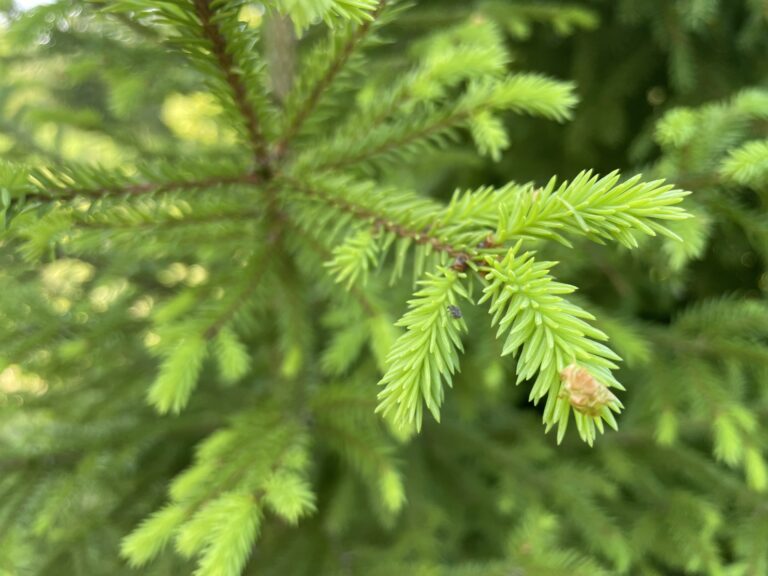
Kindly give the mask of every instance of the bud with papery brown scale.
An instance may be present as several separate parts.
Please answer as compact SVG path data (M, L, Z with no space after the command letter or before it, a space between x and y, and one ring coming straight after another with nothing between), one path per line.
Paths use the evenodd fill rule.
M567 398L572 407L579 412L595 417L600 415L602 408L619 402L617 397L606 386L601 383L586 369L574 363L563 369L560 374L563 385L560 393L561 397Z
M489 235L479 243L477 247L481 249L489 248L493 248L499 246L493 234L489 234Z
M451 267L454 270L461 272L465 271L467 267L467 263L470 258L465 254L461 253L456 256L454 261Z

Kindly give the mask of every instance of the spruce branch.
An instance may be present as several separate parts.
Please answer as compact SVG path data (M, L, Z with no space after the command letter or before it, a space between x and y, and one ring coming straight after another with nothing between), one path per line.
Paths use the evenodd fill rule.
M394 123L357 135L340 134L321 147L322 153L300 156L296 162L299 167L317 170L333 170L353 166L376 158L394 155L402 160L434 145L442 146L458 137L457 129L469 127L478 116L493 111L512 111L562 121L570 117L571 110L577 101L571 84L552 80L536 74L518 74L502 80L484 79L473 82L462 97L451 105L417 111L399 118Z
M561 297L576 291L575 287L557 281L548 273L554 262L536 262L531 252L519 253L519 244L502 259L487 257L485 266L481 269L487 283L479 303L491 301L492 326L498 326L497 338L506 333L502 355L517 354L517 383L534 379L529 398L536 403L544 397L548 398L543 416L547 429L558 423L558 441L562 440L568 423L571 406L579 412L574 416L581 437L590 444L594 441L596 428L602 432L602 418L615 429L616 423L612 413L620 411L621 403L604 388L609 387L623 388L610 373L619 357L602 343L608 336L587 322L595 319L592 315ZM577 377L577 383L570 379Z
M285 175L284 181L288 183L288 191L297 192L303 200L318 201L335 210L352 216L356 221L366 223L375 230L388 232L405 239L409 239L418 244L428 245L433 249L453 257L467 257L466 252L457 246L452 245L434 234L426 220L418 215L423 211L427 215L429 210L440 206L414 195L407 198L390 196L387 203L371 206L371 195L366 193L369 189L369 183L358 183L342 177L337 181L336 192L330 192L327 186L323 186L320 182L308 182ZM399 210L390 210L397 204L410 203L415 202L417 209L412 211L410 224L398 221ZM346 188L348 192L346 197L338 192ZM362 200L368 195L368 203L354 201Z
M354 278L364 270L354 270L355 262L367 266L385 252L392 238L399 238L444 254L468 265L483 266L487 254L499 256L518 239L553 239L570 246L563 233L585 236L596 241L615 240L630 248L638 246L633 233L658 234L678 238L665 224L690 217L678 205L688 193L659 181L643 182L639 175L623 181L617 171L602 178L587 171L581 173L571 182L566 181L557 186L554 178L543 188L511 183L499 189L488 187L462 193L457 190L448 205L441 205L409 192L376 188L374 184L331 175L324 179L302 179L286 176L289 191L297 192L306 200L319 201L352 218L354 224L366 223L369 232L354 237L358 243L342 245L347 263L337 259L331 269L346 278ZM317 219L312 211L307 218L313 227Z
M262 512L257 500L249 493L232 492L222 495L207 507L199 523L210 533L201 546L204 550L195 574L199 576L224 576L241 574L244 569L253 549L253 544L259 534Z
M249 301L260 286L260 281L265 260L264 254L253 255L246 268L242 285L224 300L223 306L217 306L208 311L204 311L197 317L185 319L181 324L165 328L163 347L165 351L165 357L161 365L158 377L149 389L147 399L161 413L173 412L178 413L186 407L198 382L203 361L207 355L212 341L218 346L227 343L216 340L222 331L226 329L238 313Z
M339 170L409 146L419 142L431 140L440 144L447 139L456 139L452 129L458 127L471 118L471 110L452 110L444 113L436 118L432 118L419 124L415 123L407 130L380 138L380 142L365 143L359 142L357 146L352 145L348 146L359 150L349 155L339 154L337 160L332 157L316 167L321 170Z
M402 192L373 190L370 185L339 177L313 181L291 180L288 190L299 193L304 200L319 201L366 224L337 249L329 265L339 281L352 285L359 276L365 276L370 268L379 266L393 238L424 245L453 258L452 271L461 273L470 268L486 286L483 301L491 300L492 325L499 324L499 335L510 329L502 354L518 353L518 383L536 377L530 396L534 403L547 396L544 419L548 429L558 423L558 440L562 439L573 407L579 435L591 445L604 420L614 428L616 423L612 413L622 406L608 387L622 388L610 373L619 357L600 342L608 337L586 322L594 317L560 297L576 289L556 281L547 273L553 262L535 262L532 252L518 255L520 244L528 238L554 238L566 243L562 231L599 240L616 240L631 248L637 245L632 233L675 235L659 222L688 217L677 205L687 193L659 181L641 182L638 176L622 182L617 172L602 178L586 172L556 188L554 179L544 189L512 185L498 189L486 188L464 194L456 193L448 206L439 207ZM402 425L419 427L421 415L414 389L431 390L435 378L407 363L398 364L400 371L395 378L390 358L387 392L392 395L385 409ZM424 398L430 411L438 418L441 395ZM412 355L423 353L423 349L413 345L409 350ZM311 210L306 221L318 226ZM431 213L431 220L422 219L422 214ZM399 400L392 400L396 388Z
M314 497L305 478L308 460L306 430L276 408L261 406L259 412L241 413L231 425L212 434L198 448L194 463L174 480L170 490L170 503L142 523L123 541L121 553L133 566L142 566L162 551L174 539L177 551L185 557L198 557L198 574L235 576L240 574L258 536L258 525L265 508L269 508L278 515L291 523L314 510ZM230 525L234 504L250 529L238 530L243 525Z
M299 107L289 117L288 124L276 146L276 155L279 159L284 156L289 145L296 135L299 134L304 123L312 113L318 104L322 96L344 68L360 43L371 30L376 20L387 5L388 0L378 0L376 7L370 15L369 19L358 25L339 49L334 53L334 57L326 63L326 68L323 74L317 78L313 86L309 89L309 93L302 98Z
M213 350L222 380L227 384L231 384L235 383L248 373L251 365L251 358L245 345L240 339L232 328L223 326L213 340Z
M333 258L331 247L334 243L322 229L307 230L291 223L285 238L297 240L293 244L300 255L299 262L306 261L306 265L300 266L298 270L311 270L309 281L313 284L319 284L328 294L331 304L330 310L323 316L323 325L327 327L332 335L324 348L321 358L321 369L327 376L339 376L348 372L367 342L381 373L386 370L386 356L397 335L397 331L379 296L379 288L376 284L363 287L353 284L348 289L347 293L339 293L335 282L317 264L321 262L329 263ZM350 302L346 294L351 295L354 301Z
M159 43L161 39L161 35L156 28L148 26L124 13L120 12L109 12L109 0L89 0L88 3L95 7L103 10L110 16L127 28L131 30L135 35L145 40Z
M205 339L198 335L190 335L177 342L161 366L157 378L148 391L147 400L161 413L179 413L187 404L197 383L207 351L207 347Z
M236 210L238 211L207 214L188 214L181 218L174 215L169 215L164 218L154 219L115 222L107 218L101 219L97 217L74 221L74 226L79 229L90 230L104 230L108 231L127 230L131 231L153 229L165 230L190 226L209 225L236 222L251 222L259 220L265 215L261 212Z
M277 10L289 16L293 20L297 34L301 33L305 28L322 20L332 28L341 21L353 21L359 23L363 23L370 20L378 4L378 0L270 0L267 5L274 5Z
M210 41L212 51L225 76L226 81L230 87L234 101L244 120L249 138L249 143L254 153L261 174L265 176L271 173L269 153L266 140L259 122L258 115L249 101L246 87L237 71L235 62L228 49L227 41L216 22L217 10L216 3L211 0L194 0L194 4L197 15L200 20L204 36Z
M391 415L395 423L406 430L421 430L424 404L438 422L444 395L444 385L451 386L453 374L458 370L458 351L463 351L460 334L467 330L464 319L451 310L458 309L459 298L470 300L469 296L461 281L467 275L444 267L435 274L429 274L419 282L420 288L409 302L409 310L396 324L406 328L406 332L396 341L387 359L388 370L379 383L385 388L378 395L380 402L376 410L386 416Z
M732 182L751 187L758 190L768 186L768 139L763 140L753 140L731 151L721 165L720 172L723 177Z
M556 178L552 178L546 186L541 188L531 187L518 195L516 201L502 204L496 236L500 241L516 237L527 237L551 239L570 247L570 243L562 233L584 236L601 243L613 239L628 248L636 248L638 244L633 232L640 232L653 237L657 233L680 240L664 223L691 217L678 205L689 193L667 184L662 180L643 182L639 174L622 182L619 172L615 171L603 177L584 170L570 182L564 181L558 187Z
M379 127L391 118L428 103L444 101L452 90L464 82L478 81L489 78L497 78L504 74L510 58L503 35L497 26L489 20L472 19L465 24L435 34L427 40L427 46L414 68L401 79L394 79L394 86L388 90L376 86L376 98L364 98L359 110L350 115L339 133L352 134L358 131L360 126L365 126L370 131Z
M333 256L333 252L329 246L324 245L325 235L319 234L317 229L309 231L302 227L295 224L291 219L286 219L285 224L287 229L286 234L299 240L302 248L310 252L319 258L323 262L328 262L332 260ZM349 288L349 292L355 299L364 313L371 318L379 318L383 312L379 303L375 302L367 290L363 290L353 284ZM321 274L319 277L324 280L328 279L327 274ZM314 235L309 233L314 231Z
M378 421L369 419L370 412L375 405L369 395L364 395L348 386L332 386L312 398L313 414L316 420L316 429L322 433L326 443L341 455L362 478L367 484L381 506L386 516L383 520L388 521L401 510L405 503L405 486L393 453L395 448Z
M258 185L262 183L262 179L259 175L245 174L234 176L220 176L202 179L178 180L163 182L132 182L120 179L99 187L73 187L73 175L63 171L58 172L47 170L33 172L30 176L31 187L19 193L18 199L46 202L61 200L66 201L81 197L92 199L98 199L114 196L137 196L168 192L190 190L207 190L221 186L236 185ZM115 174L111 173L110 178L114 179ZM74 179L79 179L77 174Z

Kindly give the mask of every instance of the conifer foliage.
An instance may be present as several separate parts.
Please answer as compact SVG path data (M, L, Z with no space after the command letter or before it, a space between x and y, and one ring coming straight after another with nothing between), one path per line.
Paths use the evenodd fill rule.
M766 96L760 91L744 92L726 105L671 111L656 129L663 156L646 176L584 171L568 179L556 174L545 185L514 181L470 189L424 190L408 173L430 158L464 153L470 141L479 155L499 161L512 146L508 126L521 116L563 123L575 113L575 86L535 72L513 71L507 37L489 9L418 38L406 64L392 64L403 52L387 33L420 9L394 0L274 0L258 4L240 0L118 0L103 3L55 3L49 13L85 10L96 37L105 29L138 62L153 53L166 64L168 89L191 88L214 112L216 137L199 143L178 142L144 118L131 130L103 128L129 154L110 166L54 157L40 150L0 163L5 293L0 311L5 325L0 360L21 391L21 407L6 401L2 453L1 560L14 573L128 573L125 563L146 573L233 576L246 573L401 573L432 561L427 541L453 522L501 527L506 544L489 541L477 546L477 573L632 573L647 553L670 566L680 566L669 547L680 538L690 549L681 568L708 571L717 565L718 514L694 492L664 493L665 475L711 475L711 464L680 449L691 468L635 476L651 449L629 436L597 437L623 423L622 356L637 367L625 392L631 398L649 386L657 442L674 453L681 410L701 416L714 433L714 454L728 466L741 467L754 494L768 485L758 420L719 381L737 382L746 393L765 366L766 309L758 302L724 298L689 308L663 330L600 312L559 276L555 253L567 272L590 251L609 244L611 258L662 262L674 287L689 261L702 256L716 218L742 230L764 250L765 225L741 200L710 192L681 207L687 188L732 185L763 193L768 179L768 145L748 127L766 118ZM469 427L460 407L485 393L472 380L517 383L544 422L543 432L523 418L512 424L520 443ZM502 468L501 499L477 504L475 520L450 492ZM556 428L555 444L567 441L570 421L576 437L600 451L599 464L615 474L591 473L554 447L543 433ZM744 497L737 505L747 526L733 537L732 551L749 562L767 518ZM143 99L126 79L115 79L110 116L137 117L125 92ZM434 499L409 498L450 462L463 463ZM587 10L563 14L528 11L528 18L554 21L561 29L594 24ZM654 494L687 529L670 522L668 543L654 536ZM650 341L657 337L690 347L691 361L682 367ZM378 531L393 541L385 558L362 535ZM695 371L701 387L675 387L676 372ZM459 553L444 573L476 573ZM346 540L356 542L352 560L332 550ZM629 510L617 505L618 482L633 501ZM355 518L359 501L376 523ZM653 352L665 370L654 371L647 360ZM488 453L475 467L466 460L477 453ZM537 481L539 464L553 471ZM717 144L700 130L720 133Z

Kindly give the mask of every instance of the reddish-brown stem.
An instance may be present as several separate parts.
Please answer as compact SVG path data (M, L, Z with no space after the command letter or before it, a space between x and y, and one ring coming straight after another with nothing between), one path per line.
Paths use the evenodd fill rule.
M232 55L228 52L226 39L213 20L214 14L214 9L210 0L194 0L195 7L202 26L204 36L210 41L212 52L224 74L227 83L230 87L234 101L245 122L249 142L262 175L267 176L271 173L270 160L266 140L262 132L257 115L248 99L247 90L240 77L236 72L237 67Z
M310 198L315 198L346 213L351 214L361 220L368 220L374 229L379 231L383 230L394 234L399 237L412 239L415 243L431 246L434 250L445 253L455 259L453 267L458 270L463 270L470 261L481 263L482 259L464 249L459 248L435 236L431 235L429 230L414 230L393 221L385 216L367 208L353 204L341 198L329 195L320 190L308 187L296 180L290 180L292 188Z

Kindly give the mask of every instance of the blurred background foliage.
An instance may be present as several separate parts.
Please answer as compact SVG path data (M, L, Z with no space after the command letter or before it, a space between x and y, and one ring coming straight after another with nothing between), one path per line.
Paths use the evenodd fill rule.
M575 175L582 168L638 170L665 177L694 193L688 207L698 216L677 229L686 243L654 243L633 254L580 243L578 259L548 246L562 277L578 284L626 361L623 431L604 437L593 451L574 443L558 449L540 432L537 410L526 405L524 392L507 385L513 368L489 345L471 345L451 410L440 427L428 425L420 441L403 449L409 504L392 532L393 519L379 509L380 525L348 504L359 500L362 488L329 464L318 473L318 490L331 503L322 519L310 519L301 530L281 526L265 532L253 574L306 574L327 559L334 542L354 542L355 558L370 574L507 574L506 557L530 574L596 574L600 573L760 575L768 573L768 503L765 498L768 397L768 272L768 174L763 147L768 137L768 4L763 0L584 0L580 2L421 0L388 28L371 65L371 86L347 97L373 97L377 76L404 68L406 56L422 49L417 37L462 22L495 23L513 53L512 69L536 71L575 81L581 101L573 121L562 125L515 117L509 124L511 145L498 162L479 158L470 147L426 155L414 167L385 176L447 198L454 189ZM124 382L150 380L153 374L151 318L174 286L206 291L209 271L195 263L194 248L181 244L125 265L133 276L98 277L95 263L44 253L45 264L20 270L19 257L0 243L3 307L0 311L0 403L6 413L0 426L0 574L120 574L128 571L114 553L120 538L164 497L165 481L188 464L193 445L223 421L221 407L259 399L224 387L213 403L198 402L178 420L158 420L142 405L144 390ZM0 159L40 164L80 161L131 171L140 157L180 163L201 154L225 157L234 140L215 101L201 89L201 79L178 55L160 48L163 30L100 9L108 2L58 1L30 7L0 0ZM166 557L145 574L187 573L189 567ZM59 468L64 471L19 492L17 480ZM256 27L265 25L261 8L254 2L243 10L243 20ZM76 393L65 423L56 419L57 402ZM181 297L159 311L171 318L190 305ZM290 375L302 358L285 354L279 369ZM38 364L69 385L56 392ZM34 331L18 319L26 312L35 317ZM320 529L332 535L330 545L314 538ZM104 383L99 394L88 390L94 380ZM40 411L16 411L25 401ZM96 314L101 320L92 331L87 320ZM269 365L267 350L255 362ZM149 433L164 442L146 442Z

